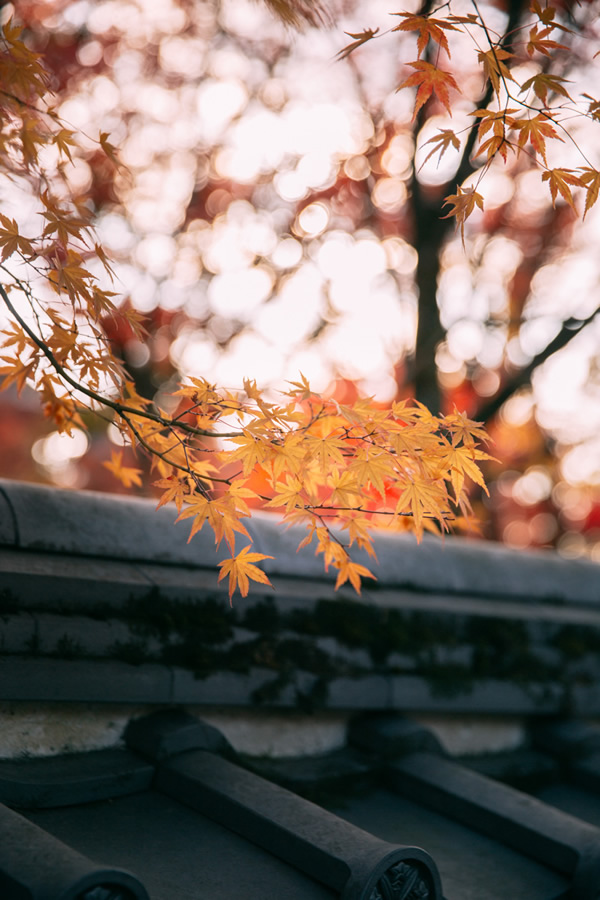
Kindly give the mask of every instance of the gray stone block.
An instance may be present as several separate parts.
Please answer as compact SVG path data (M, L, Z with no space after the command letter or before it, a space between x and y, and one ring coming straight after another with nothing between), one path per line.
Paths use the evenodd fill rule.
M493 713L510 715L535 714L550 714L558 711L563 703L563 689L558 685L529 685L525 687L511 682L498 680L472 681L452 683L447 681L413 676L390 676L391 708L408 711L436 711L452 713L485 714Z
M35 645L36 623L34 617L27 613L16 615L0 616L0 654L30 653Z
M192 751L159 765L156 780L156 789L199 810L221 824L250 840L334 890L344 900L370 900L377 896L389 897L415 894L431 900L442 900L441 886L437 870L429 854L414 847L393 845L381 840L327 811L211 753Z
M84 856L12 810L0 805L0 869L4 896L8 898L26 898L30 900L46 900L50 898L61 898L106 897L110 888L111 893L136 900L149 900L148 894L137 878L122 870L97 866Z
M89 662L76 660L32 659L5 657L0 659L0 700L45 701L60 701L144 703L158 704L171 702L172 690L172 673L167 667L156 665L131 666L120 662Z
M12 605L20 610L25 609L86 612L97 609L119 608L125 605L131 597L146 594L153 585L135 564L113 560L85 559L78 557L31 552L25 553L11 549L0 548L0 603ZM5 591L5 601L1 596Z
M325 755L294 758L272 759L267 758L248 761L249 767L258 774L291 790L304 795L315 796L323 791L336 793L345 791L354 795L358 788L367 786L373 780L375 766L363 755L346 747Z
M176 667L173 671L173 687L172 700L176 703L205 705L243 706L252 705L254 694L274 679L275 674L264 670L254 669L247 673L217 672L205 678L196 678L192 672Z
M387 677L376 675L367 675L362 677L352 678L335 678L327 683L327 700L326 704L329 708L342 710L371 709L388 709L391 705L390 681Z
M444 751L439 741L431 731L419 723L398 714L389 714L373 713L359 716L350 722L348 733L349 742L363 751L385 758L390 758L422 750L443 754Z
M20 547L24 549L119 559L142 559L156 562L202 566L214 566L216 561L213 535L205 529L188 544L189 522L174 524L177 514L175 508L164 507L156 511L154 501L89 492L72 492L44 486L15 482L1 481L0 485L14 510Z
M390 764L387 769L388 784L403 795L490 836L545 864L549 864L572 879L572 889L568 896L580 900L594 900L600 880L600 830L516 789L501 784L467 769L459 764L428 753L415 753Z
M13 546L17 544L17 539L16 522L14 514L7 496L0 485L0 545L4 545Z
M38 612L35 616L36 624L36 652L44 656L54 656L66 659L89 659L95 657L106 657L112 655L118 643L126 643L132 640L132 634L126 623L116 620L100 620L77 616L62 616Z
M579 719L559 719L551 721L542 722L534 725L531 733L534 746L543 751L565 760L576 760L595 753L600 753L600 728L594 727L586 722Z
M133 754L123 749L109 749L84 753L75 753L36 759L21 759L17 761L0 761L0 802L23 809L37 809L67 806L121 796L150 788L155 769Z
M173 708L164 710L130 721L124 735L127 746L151 761L157 762L190 750L201 750L233 756L233 749L224 736L214 727L180 709Z

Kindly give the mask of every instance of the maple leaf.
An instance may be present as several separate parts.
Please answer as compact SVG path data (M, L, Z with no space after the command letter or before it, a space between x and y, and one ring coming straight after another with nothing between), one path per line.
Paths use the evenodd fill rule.
M569 50L567 46L553 40L549 40L547 36L552 32L554 26L548 26L540 31L537 25L534 25L529 34L529 40L526 46L527 53L531 57L536 51L548 57L552 57L552 51L560 49Z
M558 193L559 193L572 209L575 210L574 202L569 185L583 187L584 183L580 177L573 174L573 170L564 168L556 168L547 170L542 173L542 181L548 181L554 207Z
M164 491L157 505L157 509L169 502L174 502L178 513L180 512L184 501L190 494L190 488L189 479L173 475L166 478L153 482L154 486L163 488Z
M343 32L353 39L353 42L349 44L336 54L338 61L348 57L353 51L375 37L375 36L379 31L379 27L374 30L370 29L365 29L359 33Z
M300 382L290 381L286 382L295 389L290 391L286 392L286 396L295 397L301 400L306 400L310 398L313 393L309 383L301 371L300 374Z
M121 167L121 164L117 156L117 150L115 146L109 142L109 132L100 132L98 141L102 150L108 159L110 159L116 166Z
M279 508L285 505L287 513L298 506L302 507L306 504L302 497L304 487L303 482L295 476L287 475L285 483L277 482L275 488L276 492L274 497L266 504L269 507Z
M359 506L361 503L361 499L356 475L352 472L347 470L340 471L336 470L327 478L327 484L332 490L330 498L331 502L334 506L349 507Z
M335 591L348 580L360 596L361 593L361 577L368 577L376 580L372 572L364 566L354 562L347 555L339 564L337 577L335 585Z
M452 413L446 416L444 422L444 427L448 429L452 435L452 445L455 446L461 442L466 446L473 447L476 439L486 440L488 437L487 433L483 427L483 423L469 419L464 411L460 413L455 407Z
M127 488L131 487L132 485L141 486L141 474L142 470L138 468L123 466L122 463L123 450L118 451L112 451L111 456L111 461L105 461L101 464L106 468Z
M466 476L482 487L485 493L489 495L482 473L474 460L479 459L492 459L489 455L473 447L462 446L448 446L442 461L444 466L448 468L457 503L462 493Z
M473 188L464 189L459 186L457 189L457 193L446 197L443 205L450 205L453 207L449 213L442 218L456 217L457 223L460 227L462 242L464 247L464 225L467 219L473 212L476 206L483 211L484 206L483 197Z
M551 138L562 142L563 140L557 133L550 123L551 119L550 113L545 114L539 114L532 118L528 119L514 120L512 127L519 132L518 141L518 148L522 150L529 141L536 153L537 151L546 163L546 138Z
M394 31L419 31L417 46L419 58L426 47L430 39L437 43L441 48L445 50L449 59L451 55L446 35L444 34L444 30L458 31L458 27L445 19L437 19L431 16L413 15L415 14L405 12L391 14L404 17L404 21L391 30Z
M10 219L4 215L0 213L0 244L2 248L1 260L3 261L15 252L19 252L25 255L31 251L31 243L19 234L19 229L18 224L14 219Z
M580 171L583 173L580 177L581 184L586 188L586 201L584 213L584 217L597 201L600 188L600 171L589 167L583 167Z
M478 56L478 60L483 65L485 76L489 80L496 95L499 95L501 80L514 80L509 70L502 60L513 57L513 54L498 47L492 47L487 51L479 51Z
M530 8L531 12L538 16L539 19L544 25L553 27L569 33L572 33L572 29L554 21L555 16L557 11L555 7L550 5L541 6L539 0L534 0Z
M265 559L270 559L274 557L250 551L250 545L246 545L237 555L219 562L218 565L221 569L218 578L218 582L229 575L229 598L231 603L234 591L239 588L242 597L246 597L249 591L249 584L250 580L271 586L271 582L265 572L253 564Z
M532 88L535 94L545 106L547 102L548 91L563 96L571 101L572 99L567 90L562 86L567 80L559 76L552 75L541 72L533 76L525 81L520 88L520 94Z
M438 134L426 141L423 145L432 144L436 145L430 151L419 168L422 168L432 155L439 152L438 165L449 146L453 146L456 150L460 150L460 141L455 132L449 129L438 129Z
M354 474L360 486L368 487L371 483L384 499L385 495L385 480L394 476L395 472L394 458L389 453L383 452L378 453L360 448L357 453L357 458L348 467L348 472Z
M417 538L421 537L424 525L423 518L436 518L443 524L442 508L447 498L445 490L441 485L429 482L423 479L416 479L403 487L395 509L395 514L399 515L407 511L412 515L414 522Z
M325 474L331 467L331 462L337 463L341 466L345 465L344 455L341 451L346 449L346 444L345 440L335 433L335 428L329 431L326 424L322 429L325 433L321 436L310 434L306 436L306 442L309 449L309 453L308 458L316 458L320 465L321 469Z
M53 142L56 146L61 154L67 158L71 162L73 162L70 148L76 146L75 142L73 139L75 132L65 128L61 128L53 135Z
M433 93L444 106L451 117L452 113L450 104L449 89L457 90L460 94L460 89L451 73L441 69L423 60L408 63L408 65L417 70L397 88L398 91L409 87L417 87L413 120L416 118L419 110L427 101Z

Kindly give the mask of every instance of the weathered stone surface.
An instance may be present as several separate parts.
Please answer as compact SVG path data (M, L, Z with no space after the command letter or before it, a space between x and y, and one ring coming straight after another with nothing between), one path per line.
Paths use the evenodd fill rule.
M119 497L91 492L71 492L49 487L2 480L0 484L14 512L18 535L18 545L22 549L121 559L146 560L170 564L175 563L200 566L215 566L214 536L203 530L188 546L189 523L173 524L177 514L174 508L162 508L157 511L153 501L128 497Z
M73 660L18 658L8 656L0 659L0 700L57 701L149 703L155 704L172 702L172 673L167 667L155 665L132 666L119 662L92 662Z
M534 745L541 750L552 754L565 760L576 760L594 753L600 753L600 728L592 726L588 723L579 719L560 719L538 723L533 729L532 738Z
M546 864L550 862L552 867L574 879L572 897L578 900L594 900L600 880L600 830L514 788L507 787L453 762L428 753L415 753L390 764L387 770L388 784L405 796L459 821L478 831L485 833Z
M28 609L60 611L67 613L74 611L82 613L99 610L104 614L107 609L123 607L133 597L147 594L153 584L135 564L120 561L57 555L0 548L0 612Z
M316 756L278 759L265 758L249 761L250 768L258 774L291 790L311 797L320 792L338 792L345 791L351 793L370 784L374 778L374 764L361 754L346 747L328 754Z
M233 750L225 738L217 729L180 709L173 708L159 711L130 721L124 735L127 746L151 761L157 762L190 750L203 750L233 756Z
M24 549L163 563L214 569L217 559L213 536L205 529L188 544L189 522L173 525L177 512L169 506L155 511L153 501L84 492L72 492L16 482L0 481L5 506L3 520L9 522L10 514L14 515L14 525L0 526L0 539ZM377 588L387 585L468 597L483 596L578 603L598 607L600 603L600 570L594 563L578 560L564 560L550 553L516 552L503 546L454 538L438 539L427 535L419 546L412 537L379 533L376 538L379 563L377 567ZM307 579L320 579L322 590L331 590L333 577L324 575L321 561L308 547L296 554L296 549L305 532L302 528L281 529L277 517L257 513L248 524L256 550L276 557L264 562L268 574Z
M397 878L406 888L416 872L423 883L422 900L441 900L442 895L438 872L432 859L423 851L411 846L394 846L361 830L307 801L210 753L191 751L159 765L155 784L157 789L201 811L323 883L341 893L343 900L376 900L380 883L384 878ZM401 863L406 865L407 872L391 871ZM383 896L395 896L388 888L383 890Z
M17 545L17 534L15 517L7 496L0 485L0 545Z
M0 616L0 654L24 653L31 652L35 645L36 625L35 617L28 613Z
M0 761L0 803L24 809L37 809L67 806L125 795L149 788L154 774L154 768L123 748L83 753L76 753L39 759L29 759L14 761Z
M360 716L351 721L348 734L350 743L364 751L385 758L390 758L419 750L442 753L442 746L433 733L415 721L396 714L371 713Z
M106 896L108 887L112 886L111 892L133 900L149 900L146 890L136 878L128 873L109 867L99 867L88 859L31 822L5 806L0 805L0 870L5 896L30 900L44 900L52 898L80 898L97 893Z

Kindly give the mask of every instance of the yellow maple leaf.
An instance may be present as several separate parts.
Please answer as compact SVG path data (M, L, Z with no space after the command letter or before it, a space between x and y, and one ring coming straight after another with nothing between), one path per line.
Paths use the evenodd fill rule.
M162 479L152 482L154 486L163 488L164 490L157 505L157 509L170 502L174 502L178 513L180 512L184 501L190 494L190 485L187 476L181 477L176 475L172 475L167 478Z
M367 449L359 448L356 459L348 467L348 472L355 474L358 485L365 487L372 485L380 494L385 499L385 481L395 476L395 467L394 458L388 453L384 452L376 453Z
M248 593L250 580L273 587L266 573L254 564L264 559L272 559L272 556L254 552L249 552L251 546L247 544L237 555L217 563L221 569L217 581L221 581L224 577L229 576L229 592L230 604L235 590L239 589L242 597L246 597Z
M361 593L361 577L368 577L376 580L374 575L364 566L354 562L346 555L344 559L339 563L338 573L335 585L335 591L348 580L360 596Z
M424 519L437 519L444 528L443 514L447 499L446 491L440 484L432 483L422 479L416 479L407 484L403 489L395 509L396 516L407 512L413 517L416 535L420 539L424 526Z
M123 466L122 461L123 451L112 451L111 456L111 461L104 461L103 466L109 470L127 489L133 485L141 486L141 474L142 470L138 468Z
M265 506L270 507L277 508L285 506L287 513L293 510L298 506L302 507L306 504L302 497L304 486L302 481L296 477L288 475L285 482L277 482L275 486L275 496Z

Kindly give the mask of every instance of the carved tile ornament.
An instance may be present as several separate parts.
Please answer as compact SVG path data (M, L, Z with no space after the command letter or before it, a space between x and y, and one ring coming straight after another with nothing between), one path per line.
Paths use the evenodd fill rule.
M381 877L372 892L369 900L427 900L431 897L430 890L419 868L413 864L399 862L388 869Z

